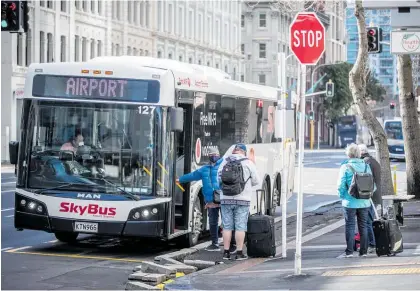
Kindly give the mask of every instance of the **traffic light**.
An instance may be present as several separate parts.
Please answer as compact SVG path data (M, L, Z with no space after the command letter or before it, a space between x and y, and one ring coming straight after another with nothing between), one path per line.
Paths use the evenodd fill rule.
M19 18L20 10L19 1L2 1L1 4L1 31L5 31L16 32L18 31L20 27Z
M314 120L314 111L310 111L309 114L309 120Z
M329 80L326 84L326 97L331 98L334 96L334 82L333 84L332 80Z
M29 14L29 10L28 1L22 1L21 4L22 2L23 19L23 28L24 32L27 32L29 28L29 18L30 20Z
M395 109L395 103L393 102L390 103L390 108L391 110Z
M380 42L382 41L382 29L378 27L369 27L367 28L368 48L368 53L372 54L381 53L382 49L382 46Z

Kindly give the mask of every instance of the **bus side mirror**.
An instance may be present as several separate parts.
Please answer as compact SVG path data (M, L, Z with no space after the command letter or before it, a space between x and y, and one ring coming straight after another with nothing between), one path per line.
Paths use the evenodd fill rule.
M11 141L10 143L9 141L9 152L10 162L12 165L16 165L18 161L18 154L19 142L15 141Z
M171 131L176 132L182 132L184 127L183 125L184 123L184 109L180 107L172 107L170 108L171 126Z

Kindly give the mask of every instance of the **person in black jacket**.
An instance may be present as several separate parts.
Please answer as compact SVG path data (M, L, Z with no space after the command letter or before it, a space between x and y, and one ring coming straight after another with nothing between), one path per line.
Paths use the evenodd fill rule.
M379 162L369 154L367 146L364 144L360 144L359 149L361 154L361 158L371 167L372 173L376 186L376 190L373 194L372 200L374 205L372 205L369 211L368 227L369 249L371 253L375 248L375 241L372 224L375 217L373 206L378 209L382 206L381 183L380 177L381 175L381 170Z

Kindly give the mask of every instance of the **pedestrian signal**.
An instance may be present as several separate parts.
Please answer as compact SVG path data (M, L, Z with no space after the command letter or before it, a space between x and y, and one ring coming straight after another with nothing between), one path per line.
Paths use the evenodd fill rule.
M369 27L367 28L368 48L368 53L373 54L381 53L382 50L382 46L380 42L382 41L382 29L378 27Z

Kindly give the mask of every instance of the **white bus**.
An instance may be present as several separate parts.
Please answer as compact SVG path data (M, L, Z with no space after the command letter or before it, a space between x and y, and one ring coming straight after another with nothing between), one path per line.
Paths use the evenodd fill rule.
M263 182L259 187L266 189L263 211L273 216L280 203L280 195L290 196L293 190L295 141L284 144L275 137L275 126L279 127L279 119L275 118L278 91L274 88L234 81L224 72L202 66L155 58L122 56L118 57L99 57L87 62L31 64L26 77L20 141L10 143L11 163L16 165L17 180L15 198L15 226L17 230L30 229L54 233L57 239L64 242L75 241L80 233L128 237L153 237L168 240L182 236L185 243L190 246L196 244L201 233L208 228L207 215L204 208L200 182L184 185L175 184L176 178L198 168L208 162L207 149L216 146L222 154L230 152L234 143L241 142L248 145L250 158L254 159ZM251 205L251 213L256 213L256 200L254 196ZM282 189L283 184L288 186L288 190ZM282 175L287 175L288 184Z
M393 119L389 119L384 121L384 128L387 138L389 153L391 159L403 160L405 159L404 142L403 137L402 122L401 118L395 118Z

